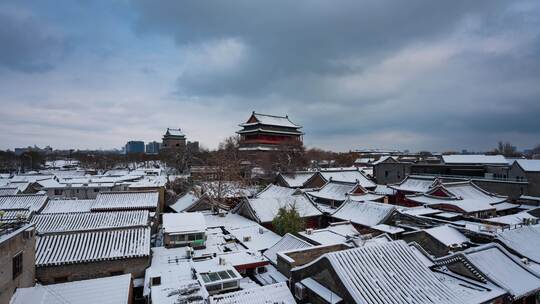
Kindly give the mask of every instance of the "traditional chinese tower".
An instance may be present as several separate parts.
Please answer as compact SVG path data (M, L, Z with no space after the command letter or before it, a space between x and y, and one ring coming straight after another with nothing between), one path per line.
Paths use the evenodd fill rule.
M238 125L243 128L235 133L241 135L240 144L240 151L269 151L278 149L282 147L294 148L295 146L300 147L303 145L303 133L299 130L303 127L296 124L289 120L288 116L279 116L263 114L253 112L246 122Z

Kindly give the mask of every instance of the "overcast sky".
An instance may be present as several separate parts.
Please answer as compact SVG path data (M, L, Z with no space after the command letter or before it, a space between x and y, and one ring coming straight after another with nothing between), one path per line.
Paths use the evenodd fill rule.
M303 127L306 146L345 151L358 148L383 148L442 151L467 149L474 151L490 149L500 140L510 141L522 149L540 144L540 1L414 1L307 0L147 1L0 1L0 149L32 145L50 145L54 148L119 148L128 140L160 141L166 127L181 127L190 139L212 149L224 138L233 134L252 111L288 116Z

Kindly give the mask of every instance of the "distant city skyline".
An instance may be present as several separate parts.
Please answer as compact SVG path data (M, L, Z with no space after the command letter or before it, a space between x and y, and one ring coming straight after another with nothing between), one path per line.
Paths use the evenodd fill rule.
M199 141L203 147L214 148L225 138L235 133L253 110L264 113L289 116L296 123L303 125L305 146L340 151L361 148L377 148L440 151L487 151L496 147L498 141L509 141L520 150L532 148L540 143L540 5L537 1L459 1L445 2L417 1L411 2L346 0L338 5L333 1L274 1L253 3L244 1L211 2L162 0L154 1L8 1L0 5L0 149L49 145L58 149L118 149L130 140L159 141L167 128L183 128L188 140Z

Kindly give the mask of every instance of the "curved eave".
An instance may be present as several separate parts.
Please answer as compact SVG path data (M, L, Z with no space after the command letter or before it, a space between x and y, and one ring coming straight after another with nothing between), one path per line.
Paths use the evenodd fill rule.
M238 134L255 133L259 132L270 133L278 134L297 135L304 135L304 133L299 131L295 132L282 131L270 130L262 129L258 128L260 129L246 130L240 130L235 132Z

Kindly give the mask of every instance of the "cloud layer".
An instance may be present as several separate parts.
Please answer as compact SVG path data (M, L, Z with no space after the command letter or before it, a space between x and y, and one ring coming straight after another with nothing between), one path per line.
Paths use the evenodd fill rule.
M499 140L508 140L525 149L540 143L540 54L540 5L535 1L456 1L445 3L426 1L333 1L315 0L257 2L238 0L219 2L157 0L118 4L111 9L105 2L81 8L78 3L66 2L60 11L40 3L23 7L12 4L10 9L0 9L0 25L9 30L0 30L0 42L8 47L0 53L0 104L13 109L2 113L0 140L3 148L21 145L50 143L59 147L118 147L129 139L158 140L165 127L183 127L193 139L213 148L224 137L231 135L252 110L280 114L285 113L304 126L306 145L340 150L381 147L420 150L482 150L490 148Z

